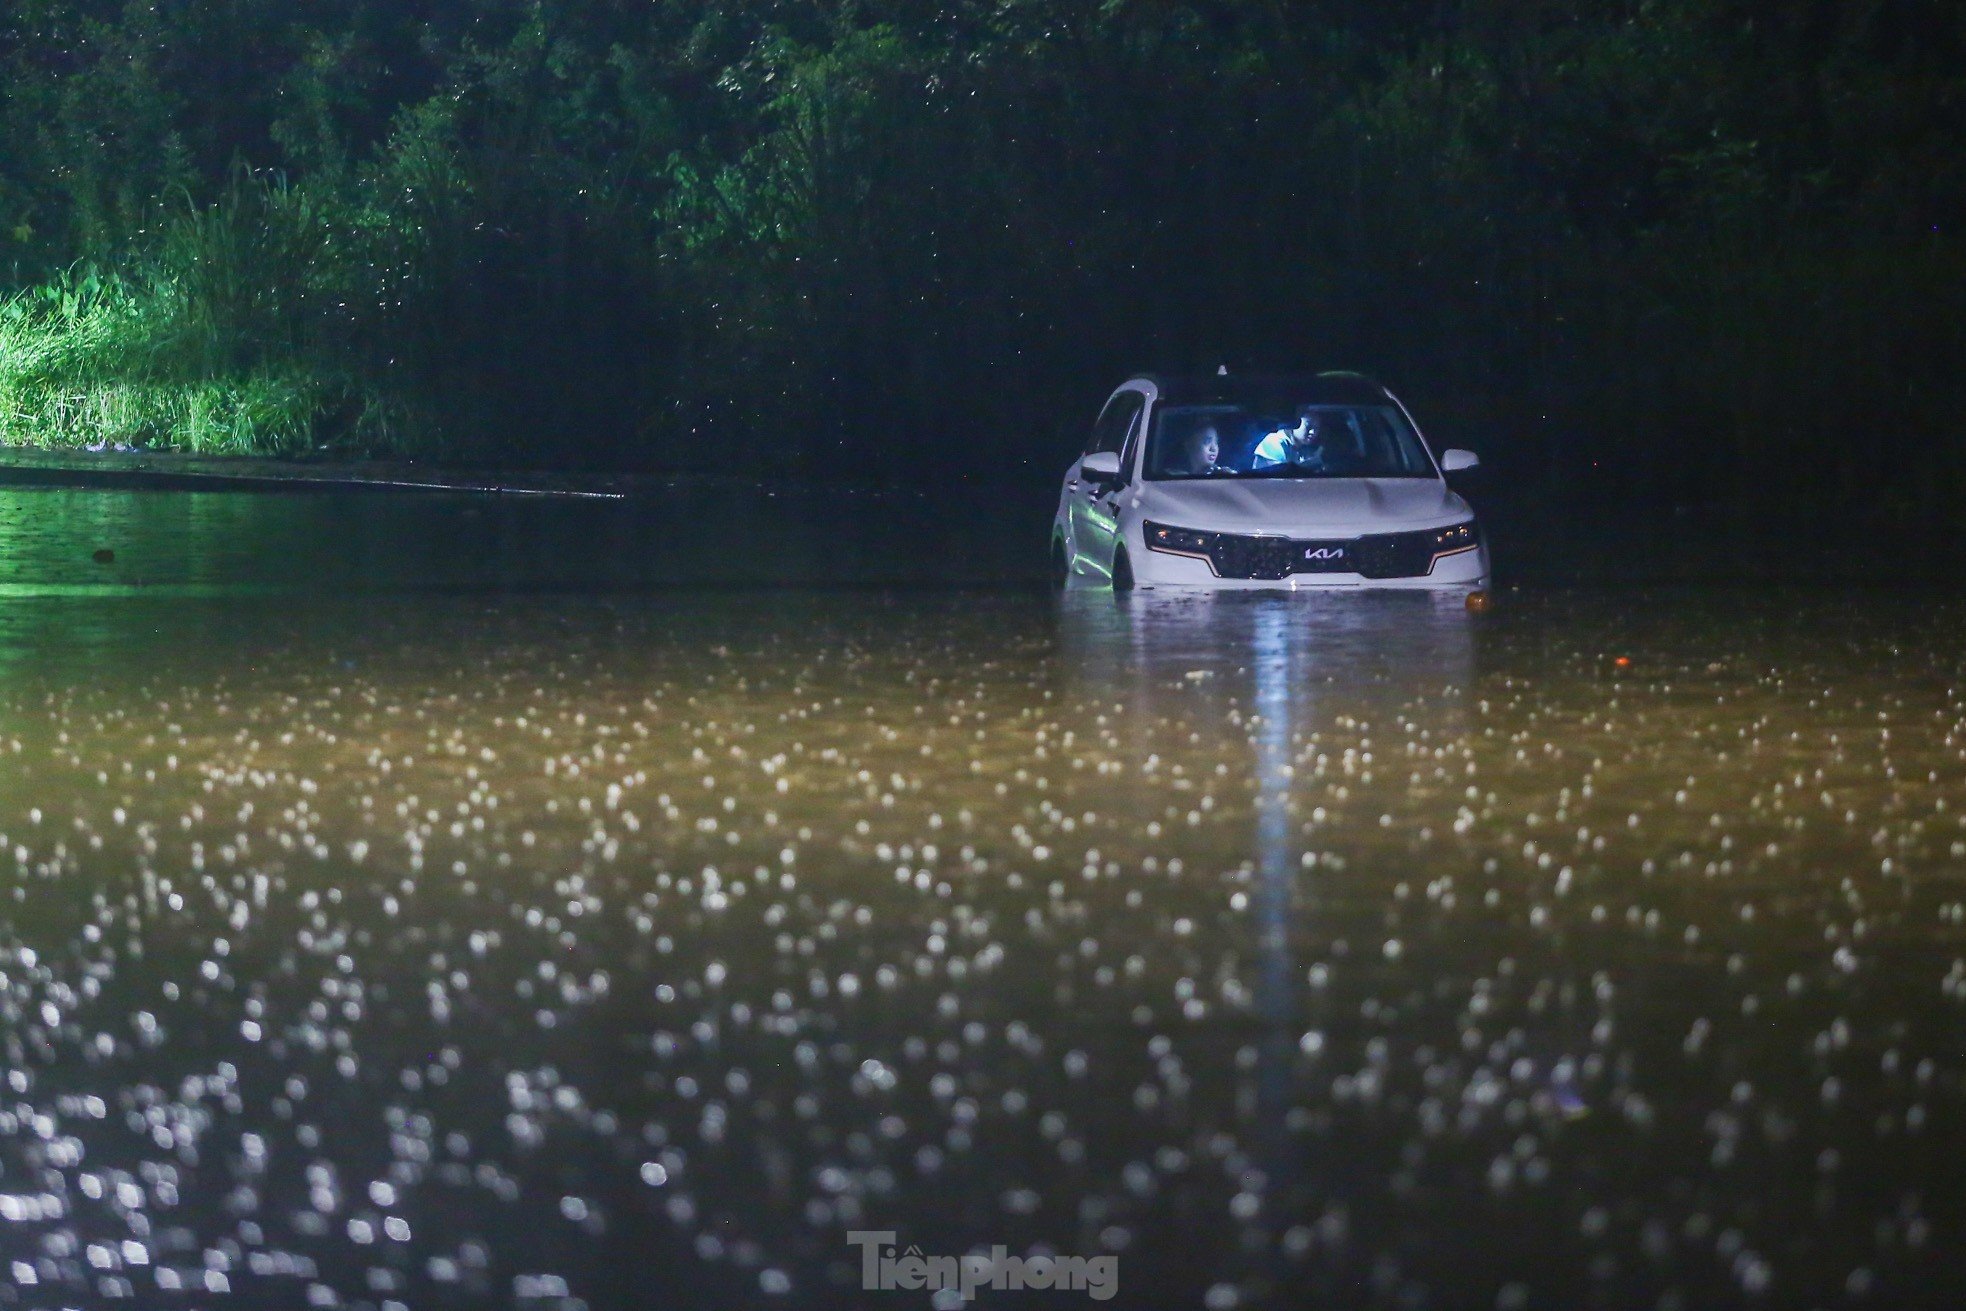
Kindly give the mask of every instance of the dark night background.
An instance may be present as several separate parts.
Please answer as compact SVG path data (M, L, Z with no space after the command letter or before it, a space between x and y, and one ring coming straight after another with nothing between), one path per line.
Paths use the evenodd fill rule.
M712 0L160 0L13 0L0 20L0 400L13 444L132 443L243 451L378 450L483 464L824 478L1050 482L1110 386L1138 368L1362 368L1405 395L1437 444L1472 446L1525 516L1561 506L1580 523L1618 506L1723 521L1793 537L1942 531L1960 523L1966 170L1966 10L1939 0L1667 0L1591 4L1479 0L1180 3L1169 0Z

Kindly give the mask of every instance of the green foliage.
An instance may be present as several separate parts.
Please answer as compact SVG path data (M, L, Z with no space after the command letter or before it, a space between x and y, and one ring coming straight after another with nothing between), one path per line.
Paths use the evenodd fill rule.
M170 446L213 452L277 451L306 445L319 403L307 376L263 367L221 371L206 366L201 332L181 297L167 286L136 287L92 273L62 278L0 304L0 440L16 445L63 446L107 443Z
M1398 0L1237 5L1067 0L781 0L771 5L484 0L393 5L331 0L295 7L26 0L0 21L0 271L14 270L0 340L0 440L294 450L326 445L424 451L462 458L721 469L868 474L1052 469L1112 377L1133 367L1364 366L1411 393L1443 438L1478 445L1508 483L1572 497L1581 484L1673 502L1731 487L1740 502L1948 520L1966 476L1948 428L1966 397L1954 360L1966 314L1966 133L1952 108L1966 96L1966 19L1936 0L1836 7L1751 0L1622 0L1583 9L1551 0ZM1870 430L1896 463L1856 458L1851 428Z
M214 308L165 278L140 282L91 270L63 275L0 303L0 443L29 446L135 445L218 453L296 453L335 429L378 445L390 437L384 403L299 353L280 353L215 320Z
M283 185L238 178L217 205L187 207L164 219L146 259L122 269L77 265L0 303L0 443L43 446L123 444L230 453L295 453L327 440L364 445L382 445L395 438L388 402L337 364L320 328L327 289L316 285L331 238L320 214L306 197Z

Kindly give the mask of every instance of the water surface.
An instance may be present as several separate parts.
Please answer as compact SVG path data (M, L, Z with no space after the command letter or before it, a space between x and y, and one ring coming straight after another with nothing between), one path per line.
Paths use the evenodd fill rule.
M0 1306L922 1306L929 1293L863 1293L852 1231L888 1230L925 1253L1117 1254L1120 1306L1949 1306L1959 1300L1966 998L1966 729L1957 601L1806 592L1514 592L1483 617L1421 596L1130 598L970 586L1017 575L1013 549L901 505L875 530L804 507L741 506L723 525L671 540L676 514L461 500L0 493L0 1064ZM1085 1295L995 1294L979 1305L1085 1305Z

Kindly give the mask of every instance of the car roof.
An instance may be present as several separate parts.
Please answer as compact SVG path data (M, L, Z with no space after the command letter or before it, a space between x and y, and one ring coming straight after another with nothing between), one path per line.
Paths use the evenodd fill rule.
M1390 395L1382 385L1365 375L1347 372L1328 372L1318 374L1138 375L1130 381L1153 383L1162 404L1174 405L1291 403L1296 404L1384 404Z

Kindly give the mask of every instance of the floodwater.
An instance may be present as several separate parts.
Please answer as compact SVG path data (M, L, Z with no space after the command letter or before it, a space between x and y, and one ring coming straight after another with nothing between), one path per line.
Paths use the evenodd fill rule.
M1942 597L1782 592L1506 592L1488 615L1418 596L1126 598L998 586L1029 552L872 497L870 532L788 500L677 530L678 508L17 490L0 498L0 1307L959 1307L961 1292L863 1290L869 1230L926 1256L1113 1257L1111 1286L1060 1292L978 1290L974 1305L1249 1307L1890 1307L1958 1305L1966 1208L1966 604Z

